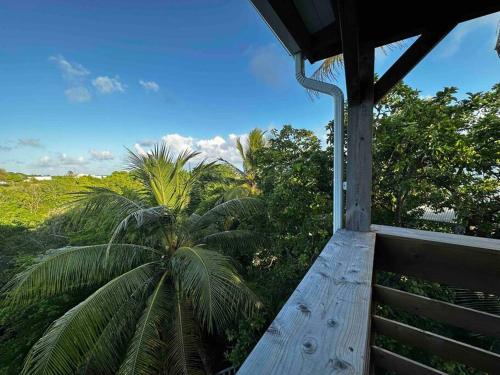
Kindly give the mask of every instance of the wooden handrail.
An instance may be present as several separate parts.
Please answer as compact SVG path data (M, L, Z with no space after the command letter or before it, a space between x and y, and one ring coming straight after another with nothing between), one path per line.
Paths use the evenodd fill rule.
M373 362L376 366L396 373L397 374L431 375L448 375L445 373L392 352L377 346L371 346L372 351L371 354Z
M491 336L500 338L500 316L483 312L421 296L390 288L375 284L373 294L373 299L378 302L412 313L429 318L487 336Z
M354 374L364 374L369 364L369 350L371 286L375 237L374 233L339 230L333 236L277 316L238 371L238 375L271 374L275 375L322 374L342 370Z
M374 315L372 319L372 327L378 333L392 338L409 345L425 350L442 357L456 361L493 374L500 374L500 355L489 351L485 350L427 331L410 326L399 322Z
M376 270L382 270L448 284L453 286L496 294L500 296L499 272L500 268L500 241L491 239L401 228L373 225L372 230L376 233L377 239L375 266Z

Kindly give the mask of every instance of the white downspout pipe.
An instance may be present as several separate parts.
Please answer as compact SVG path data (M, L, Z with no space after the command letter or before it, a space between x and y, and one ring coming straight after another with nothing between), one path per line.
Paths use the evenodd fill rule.
M344 126L344 97L343 93L339 87L333 84L316 80L306 77L304 71L304 61L301 53L294 54L295 62L296 78L299 83L307 89L323 93L332 96L334 103L334 148L333 167L334 171L333 184L333 234L343 226L343 170Z

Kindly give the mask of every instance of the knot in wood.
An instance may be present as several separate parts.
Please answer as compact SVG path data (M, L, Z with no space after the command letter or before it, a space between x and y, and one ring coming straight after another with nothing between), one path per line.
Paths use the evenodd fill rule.
M343 360L337 358L335 361L331 361L333 362L333 368L336 370L345 370L352 366L347 362Z
M315 352L317 348L317 341L312 337L305 337L303 342L302 345L302 350L307 354L311 354Z
M302 312L306 314L309 314L311 312L307 306L305 304L301 303L298 305L298 309Z
M279 333L279 329L274 326L270 325L266 331L268 333L274 335Z
M337 323L334 319L330 319L327 321L327 325L330 327L334 327Z

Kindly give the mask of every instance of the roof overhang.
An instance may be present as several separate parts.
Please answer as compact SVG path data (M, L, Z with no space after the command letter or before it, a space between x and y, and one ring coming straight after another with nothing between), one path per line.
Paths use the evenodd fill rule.
M354 0L359 21L359 31L360 41L375 47L381 46L419 35L428 30L439 29L446 25L452 25L475 18L500 11L500 0L484 0L445 2L433 0L405 1L392 1L386 0L372 1ZM312 63L322 59L342 53L342 46L339 23L336 14L337 1L347 0L250 0L255 7L291 55L300 51Z

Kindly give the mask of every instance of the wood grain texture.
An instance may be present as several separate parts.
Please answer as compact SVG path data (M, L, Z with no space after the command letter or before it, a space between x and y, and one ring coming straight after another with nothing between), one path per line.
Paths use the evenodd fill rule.
M445 373L392 352L376 346L372 346L372 351L371 356L375 366L394 372L399 375L448 375Z
M419 348L444 358L453 360L473 367L491 374L500 374L500 355L489 351L485 350L417 328L392 320L377 316L373 316L372 325L375 332L397 340L405 344Z
M374 49L371 43L363 43L360 37L360 27L358 7L358 2L354 0L336 0L332 2L334 8L334 12L338 17L344 61L348 104L347 149L347 158L346 179L347 183L346 200L346 228L355 231L369 231L371 222L372 168L372 131L374 96Z
M376 301L417 315L422 316L459 327L477 333L500 338L500 316L483 312L452 304L390 288L375 284L373 292L373 297Z
M372 270L375 235L369 232L355 232L342 229L336 232L298 286L239 370L237 375L274 374L278 375L343 374L363 374L367 360L366 355L369 338L369 330Z
M376 270L382 270L448 284L452 286L495 294L500 296L500 240L417 230L376 225L371 225L372 231L376 232L377 242L375 264Z

